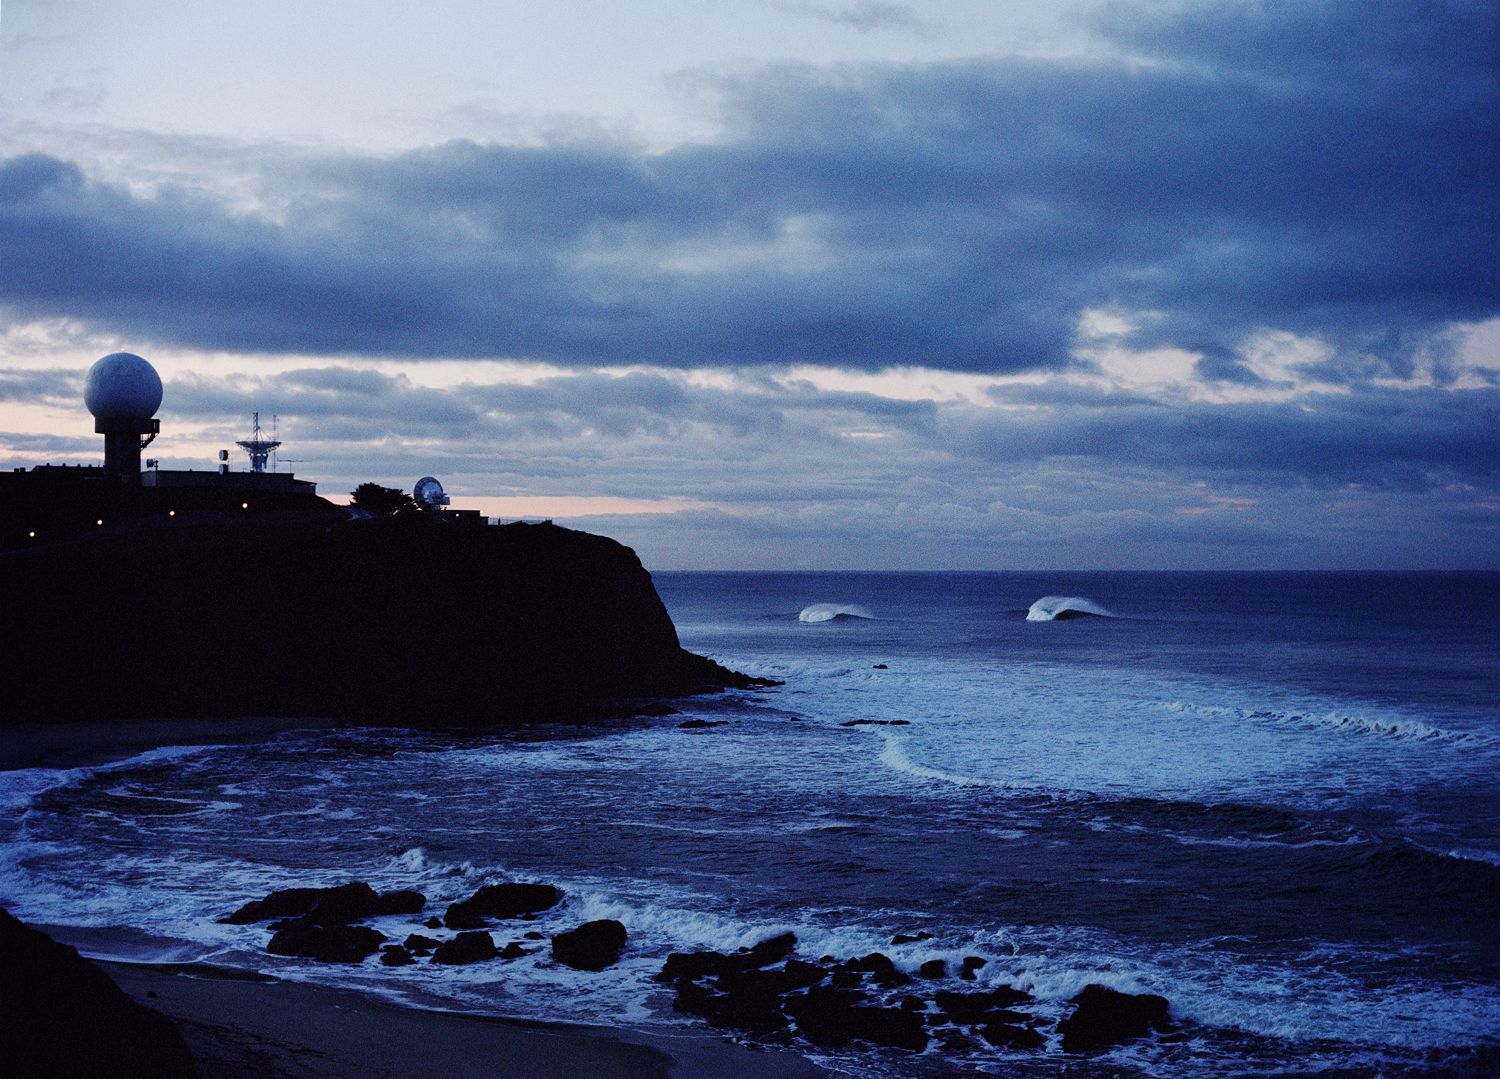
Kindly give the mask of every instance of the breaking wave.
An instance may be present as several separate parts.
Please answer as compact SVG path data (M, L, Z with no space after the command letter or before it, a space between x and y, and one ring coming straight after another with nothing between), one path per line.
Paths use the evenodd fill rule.
M850 604L819 603L807 606L799 613L798 618L801 622L813 623L852 618L872 619L876 616L862 606Z
M1088 616L1115 617L1113 613L1103 608L1084 597L1048 595L1041 598L1034 602L1027 611L1026 621L1042 621L1065 620Z

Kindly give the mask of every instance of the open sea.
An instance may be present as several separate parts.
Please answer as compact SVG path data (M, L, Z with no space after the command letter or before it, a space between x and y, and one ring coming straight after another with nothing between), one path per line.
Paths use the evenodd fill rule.
M901 992L1016 986L1033 994L1043 1050L996 1049L975 1036L919 1054L869 1047L807 1053L846 1076L1199 1077L1270 1075L1473 1077L1500 1075L1500 574L1305 573L657 573L654 578L686 648L784 686L677 702L682 714L596 729L532 728L499 737L372 729L283 733L262 744L161 749L99 768L0 772L0 904L94 956L135 961L202 961L367 991L410 1003L544 1019L662 1028L702 1023L672 1012L670 988L651 981L670 951L736 949L791 929L804 959L884 952L908 973L929 959L986 958L976 983L919 981ZM567 901L533 923L499 923L494 941L522 940L531 954L462 967L322 964L266 954L266 925L228 926L215 920L273 889L354 881L427 893L428 912L370 922L396 942L484 883L521 879L557 884ZM1181 1032L1088 1057L1064 1054L1051 1027L1087 983L1165 996ZM630 941L620 964L595 974L559 967L523 930L549 934L604 916L624 922Z

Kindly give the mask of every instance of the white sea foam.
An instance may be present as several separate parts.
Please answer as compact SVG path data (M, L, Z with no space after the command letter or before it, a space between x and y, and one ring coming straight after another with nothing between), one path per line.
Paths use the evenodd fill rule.
M870 611L860 605L850 604L819 603L810 605L801 610L798 616L799 621L809 623L825 622L843 618L871 619L875 617Z
M1359 715L1337 710L1333 711L1282 709L1254 710L1224 706L1208 706L1172 700L1164 705L1170 711L1185 712L1255 721L1340 731L1358 735L1373 735L1393 739L1464 744L1479 747L1497 746L1497 738L1472 732L1447 730L1411 717Z
M1036 600L1029 608L1026 617L1027 621L1047 621L1064 620L1085 616L1115 617L1112 613L1084 597L1048 595Z

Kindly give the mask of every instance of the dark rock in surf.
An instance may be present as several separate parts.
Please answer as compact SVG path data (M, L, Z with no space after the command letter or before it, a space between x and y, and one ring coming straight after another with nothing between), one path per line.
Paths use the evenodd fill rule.
M388 945L381 948L381 964L387 966L395 966L414 965L417 961L407 949L400 945Z
M750 948L732 955L709 951L690 953L671 953L661 971L653 979L659 982L672 982L683 978L698 979L736 971L744 971L767 966L791 955L797 945L795 934L788 932L760 942Z
M980 957L974 956L968 956L963 959L959 977L964 980L977 980L976 971L986 966L988 961Z
M353 882L346 885L328 888L293 888L272 892L263 899L251 901L220 922L228 924L246 924L274 918L302 918L312 925L327 926L344 925L376 916L419 913L425 905L425 896L415 891L401 891L379 894L365 882Z
M726 969L724 965L728 957L720 953L712 951L689 953L670 953L661 971L653 979L658 982L674 982L685 979L691 981L720 974Z
M1046 1040L1033 1029L1022 1026L996 1022L985 1025L979 1033L992 1046L1020 1049L1035 1049L1043 1046Z
M403 941L403 946L412 952L418 954L427 954L440 945L442 941L419 934L411 934Z
M41 1079L74 1079L97 1076L115 1079L188 1079L195 1074L192 1058L176 1026L162 1014L135 1002L93 963L79 955L75 948L57 942L0 909L0 1075Z
M498 953L498 957L505 960L512 960L528 954L519 942L515 941L511 941Z
M1065 1052L1081 1053L1121 1045L1145 1036L1153 1030L1164 1033L1171 1031L1168 1000L1155 994L1126 994L1098 984L1090 984L1070 1001L1077 1006L1072 1015L1058 1023L1057 1029L1063 1034L1062 1046Z
M485 932L461 932L451 941L441 944L434 950L431 962L446 965L464 965L496 958L498 954L491 936Z
M552 885L525 883L506 883L481 887L468 899L450 905L444 917L444 924L451 929L477 929L483 927L485 917L502 918L513 918L549 909L560 901L561 893Z
M996 1009L1033 1001L1032 995L1009 987L1000 987L990 992L962 993L940 991L935 994L935 1003L939 1010L949 1016L953 1022L966 1025L985 1021L984 1016ZM1021 1021L1027 1017L1014 1013L1006 1013Z
M552 938L552 955L555 960L567 966L586 971L598 971L617 962L627 940L626 928L619 921L606 919L588 922L571 931L559 934Z
M883 988L895 988L911 983L911 977L895 968L893 961L883 954L875 952L852 962L852 969L871 974L873 982Z
M297 924L276 932L267 947L267 951L274 955L308 958L323 962L359 963L378 950L385 939L384 935L368 927L339 925L326 927L309 924Z
M885 1008L861 1005L866 994L816 986L804 993L788 997L784 1004L785 1011L796 1019L799 1034L814 1044L838 1049L853 1040L919 1052L926 1048L929 1038L922 1016L917 1012L900 1008Z
M919 973L925 979L940 979L946 977L946 962L940 959L935 959L920 964Z
M741 956L730 957L731 962L742 962L746 964L745 969L752 967L762 967L779 961L791 955L795 949L797 941L795 934L788 932L757 943Z
M781 1009L781 997L787 988L778 972L757 970L729 972L719 976L715 983L721 994L703 1000L697 1013L704 1016L714 1026L742 1030L754 1033L770 1033L787 1025L787 1020Z

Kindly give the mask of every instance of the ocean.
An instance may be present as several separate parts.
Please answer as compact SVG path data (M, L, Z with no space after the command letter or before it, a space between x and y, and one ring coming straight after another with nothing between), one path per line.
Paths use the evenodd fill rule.
M1042 1049L1000 1048L955 1031L920 1054L855 1044L839 1051L794 1044L838 1075L885 1076L1490 1076L1500 1067L1500 574L1302 573L657 573L654 578L686 648L783 686L679 701L680 714L596 728L534 727L499 736L360 729L286 732L257 745L167 747L97 768L0 772L0 906L103 959L220 964L365 991L415 1005L637 1028L703 1026L673 1011L671 987L651 980L671 951L734 950L790 929L805 960L883 953L908 974L929 960L985 959L974 983L917 981L894 995L1011 985L1029 992ZM428 912L371 921L396 942L486 882L552 882L567 894L561 909L493 928L497 946L518 939L529 954L462 967L322 964L267 955L265 924L234 926L216 920L272 889L351 882L426 893ZM1089 983L1167 997L1177 1031L1087 1057L1062 1052L1053 1025ZM534 939L606 916L624 922L630 937L621 963L595 974L559 967Z

